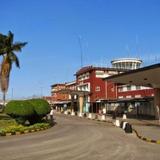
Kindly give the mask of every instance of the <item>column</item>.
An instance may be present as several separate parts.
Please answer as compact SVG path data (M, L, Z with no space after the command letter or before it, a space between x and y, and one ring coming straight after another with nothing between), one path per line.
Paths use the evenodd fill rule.
M74 94L71 94L71 112L74 112Z
M79 112L82 113L83 111L83 106L84 96L83 95L79 95Z

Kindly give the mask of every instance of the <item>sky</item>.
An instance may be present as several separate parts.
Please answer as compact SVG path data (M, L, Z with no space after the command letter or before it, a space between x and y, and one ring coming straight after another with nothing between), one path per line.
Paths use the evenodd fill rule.
M144 62L142 66L160 62L160 0L22 0L0 0L0 33L4 34L8 34L8 30L14 32L14 41L29 42L23 49L21 53L16 53L20 61L21 68L19 69L13 66L10 78L10 83L7 98L23 98L35 96L45 96L50 95L51 85L55 83L62 83L76 80L74 75L81 66L91 65L98 66L111 67L110 61L117 58L133 57L142 59Z

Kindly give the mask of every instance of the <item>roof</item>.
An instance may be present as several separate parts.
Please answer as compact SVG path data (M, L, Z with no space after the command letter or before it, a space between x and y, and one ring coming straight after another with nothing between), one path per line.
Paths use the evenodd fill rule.
M160 63L152 65L137 69L128 71L117 75L114 75L103 79L106 80L111 81L115 83L128 84L139 85L143 86L147 86L155 88L160 88L160 77L159 79L160 71Z
M65 86L65 84L63 83L57 83L50 86L52 87L61 86Z
M141 60L137 58L118 58L120 59L115 59L111 61L111 63L124 62L137 62L142 63L142 60Z
M104 101L110 103L117 103L130 102L141 102L152 101L153 99L153 97L149 96L150 97L146 97L134 98L136 97L132 98L128 98L116 99L111 100L113 99L106 99L100 101Z
M70 82L66 82L65 85L68 86L72 85L76 85L76 81L72 81Z
M87 72L90 72L95 70L108 71L116 71L120 72L129 71L125 69L122 69L113 68L103 67L97 67L91 66L88 66L84 67L77 71L75 75L77 76Z

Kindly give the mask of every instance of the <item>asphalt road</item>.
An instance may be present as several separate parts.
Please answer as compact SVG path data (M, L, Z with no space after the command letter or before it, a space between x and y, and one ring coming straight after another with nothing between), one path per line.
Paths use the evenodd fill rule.
M140 140L133 134L125 134L124 131L111 125L112 124L83 119L76 117L69 117L62 115L57 115L56 117L57 125L47 130L34 133L30 133L25 135L14 136L4 137L0 137L0 160L83 160L145 160L160 160L160 145L156 144L147 143Z

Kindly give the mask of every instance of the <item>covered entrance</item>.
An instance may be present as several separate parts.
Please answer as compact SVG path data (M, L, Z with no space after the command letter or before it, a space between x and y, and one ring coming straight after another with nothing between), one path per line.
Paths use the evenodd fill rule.
M59 93L66 94L70 95L71 105L70 104L70 109L72 113L75 112L79 112L80 114L85 113L88 109L88 105L87 107L88 102L87 102L86 98L89 94L89 92L87 91L69 90L71 89L64 89L57 91Z
M141 86L145 86L154 88L154 101L155 115L156 119L159 119L160 113L160 63L153 65L130 71L109 77L105 78L105 80L115 82L113 83L122 84L127 84Z

